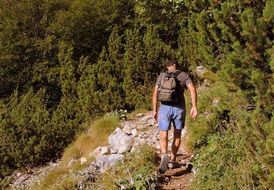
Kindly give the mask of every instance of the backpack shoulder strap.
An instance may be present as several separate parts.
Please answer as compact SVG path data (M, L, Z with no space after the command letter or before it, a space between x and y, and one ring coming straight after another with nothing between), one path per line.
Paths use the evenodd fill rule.
M181 73L183 72L179 70L178 70L174 73L176 77Z
M169 75L169 73L165 71L166 72L162 72L161 75L161 88L163 86L165 77Z
M168 73L167 71L168 76L171 77L178 79L177 78L177 76L182 72L178 70L175 72Z

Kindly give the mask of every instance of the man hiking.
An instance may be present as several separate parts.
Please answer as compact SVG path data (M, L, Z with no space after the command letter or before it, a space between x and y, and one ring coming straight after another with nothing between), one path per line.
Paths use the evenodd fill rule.
M192 106L190 112L190 116L193 120L197 115L197 98L196 91L195 87L188 74L184 72L178 70L178 62L175 60L171 60L166 64L167 71L160 74L157 80L153 94L152 103L153 101L153 118L155 123L157 123L160 131L160 142L161 160L159 168L160 173L164 173L168 168L168 164L171 159L171 163L176 161L177 152L180 146L181 140L181 132L184 127L186 114L185 105L184 90L187 89L190 91L191 97ZM170 128L172 122L174 127L173 140L171 149L172 151L170 157L167 153L168 139L168 132ZM157 101L161 102L158 112L157 105Z

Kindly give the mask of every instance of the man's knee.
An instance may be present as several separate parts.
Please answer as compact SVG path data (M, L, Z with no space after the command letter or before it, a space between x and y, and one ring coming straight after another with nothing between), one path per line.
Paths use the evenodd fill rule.
M160 131L160 138L167 138L168 134L168 131Z

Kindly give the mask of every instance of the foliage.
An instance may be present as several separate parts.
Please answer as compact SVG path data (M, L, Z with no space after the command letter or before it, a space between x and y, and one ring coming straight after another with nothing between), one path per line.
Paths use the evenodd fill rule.
M225 153L232 151L237 159L247 162L251 173L247 172L241 163L227 164L215 162L218 157L212 157L212 163L217 163L223 173L235 172L234 168L242 168L243 176L253 176L249 178L237 178L239 184L231 183L236 180L213 172L214 167L210 167L206 170L200 169L200 173L211 176L206 188L211 188L210 182L218 187L225 184L238 188L269 188L273 183L273 127L274 93L273 57L274 5L273 0L257 1L249 1L233 0L229 1L209 0L205 1L177 0L142 0L138 1L130 0L60 0L43 0L7 1L0 1L0 78L1 118L0 123L1 179L16 169L41 164L60 157L63 149L75 139L75 135L84 130L83 124L107 112L123 109L123 110L150 109L152 89L158 74L163 70L167 59L174 58L179 60L181 68L192 73L197 84L204 84L204 76L209 82L211 91L201 91L205 95L200 95L200 109L205 117L197 120L196 124L192 123L189 147L196 151L200 149L201 161L204 153L215 144L219 145ZM197 65L204 65L209 71L202 76L196 76L194 72ZM239 144L235 144L234 138L246 137L248 133L248 137ZM234 146L247 151L240 153L234 152ZM212 96L216 98L217 106L212 106ZM221 176L225 181L221 182L216 180L215 176ZM252 179L251 183L244 183L247 179ZM233 135L231 128L238 133ZM234 139L228 140L231 135ZM251 160L244 159L245 156ZM226 146L229 151L225 151Z
M270 127L271 122L266 122L257 118L263 116L259 114L255 118L256 112L252 111L255 107L251 107L242 90L232 91L227 86L222 83L218 82L207 88L199 95L200 102L199 107L202 117L200 117L194 122L189 122L189 133L187 138L188 142L188 146L197 151L194 164L197 171L196 177L192 184L192 189L264 189L270 188L272 183L270 175L273 163L271 163L273 148L266 148L266 141L272 142L273 137L265 131L273 131L273 127Z

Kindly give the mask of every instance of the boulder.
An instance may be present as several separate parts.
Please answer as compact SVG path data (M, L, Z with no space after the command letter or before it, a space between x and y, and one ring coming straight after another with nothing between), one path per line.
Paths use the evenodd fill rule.
M108 138L108 142L110 146L111 152L112 153L119 153L121 154L131 150L132 147L134 142L134 139L128 135L123 131L119 128L117 128Z
M123 159L124 155L120 154L112 154L110 155L99 155L96 159L95 164L98 168L100 172L103 172L104 171L111 166L112 166L118 162L118 161Z

